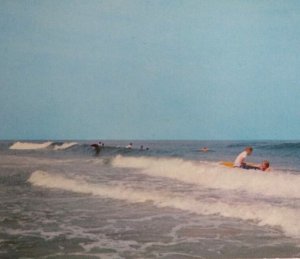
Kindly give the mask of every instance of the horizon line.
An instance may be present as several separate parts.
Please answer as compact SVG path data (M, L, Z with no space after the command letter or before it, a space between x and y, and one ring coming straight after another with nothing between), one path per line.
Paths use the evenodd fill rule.
M71 138L65 139L49 139L43 138L31 139L27 138L29 139L0 139L0 141L249 141L296 141L300 141L300 139L107 139L103 138L91 139L75 139Z

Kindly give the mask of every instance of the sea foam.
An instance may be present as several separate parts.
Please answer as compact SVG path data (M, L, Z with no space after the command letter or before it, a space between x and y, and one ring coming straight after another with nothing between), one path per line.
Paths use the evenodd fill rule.
M69 191L100 196L108 198L121 200L132 203L140 203L148 201L152 201L154 206L161 207L168 207L182 210L202 215L212 215L217 214L226 217L238 218L244 220L250 220L261 226L266 225L276 227L280 227L285 234L294 237L300 237L300 226L298 223L300 215L300 210L295 208L290 208L272 205L264 202L257 202L253 204L237 202L224 202L222 201L208 202L204 200L197 200L189 196L180 195L165 191L142 190L138 190L121 186L110 186L98 184L92 184L83 180L71 179L58 174L52 174L42 171L34 171L28 180L32 185L49 188L56 188Z
M53 143L51 142L38 143L22 142L17 142L10 146L10 149L19 150L28 150L43 149L48 147Z
M48 142L40 143L22 142L17 142L10 146L10 149L17 150L35 150L49 148L55 150L64 150L69 148L77 144L76 142L67 142L59 145L49 141Z
M251 194L258 194L277 197L292 198L300 198L300 175L291 174L286 172L275 171L267 173L262 171L246 170L234 168L228 168L217 163L207 162L197 162L174 158L125 157L120 155L112 160L112 166L117 167L138 169L133 172L144 174L155 177L164 177L178 180L186 183L190 183L202 186L208 188L213 188L227 190L245 191Z

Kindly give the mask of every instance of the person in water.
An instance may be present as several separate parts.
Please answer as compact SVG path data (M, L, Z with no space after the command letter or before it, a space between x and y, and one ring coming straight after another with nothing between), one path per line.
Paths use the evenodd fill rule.
M130 144L125 147L128 149L132 149L133 144L132 143L128 143Z
M265 171L269 171L270 169L270 162L268 160L264 160L260 165L252 165L246 164L241 168L246 169L251 169Z
M208 147L204 147L199 150L202 152L208 152L209 151Z
M245 161L247 157L248 156L252 154L253 150L253 148L251 147L246 147L244 151L239 154L236 158L234 162L234 167L244 168L247 164L246 165Z
M94 148L96 156L97 154L98 156L101 150L101 147L105 145L101 142L96 143L98 144L92 144L91 146Z

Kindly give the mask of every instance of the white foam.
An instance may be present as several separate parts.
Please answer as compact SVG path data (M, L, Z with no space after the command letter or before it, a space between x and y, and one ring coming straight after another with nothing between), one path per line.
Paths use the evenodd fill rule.
M280 197L291 198L300 198L300 175L294 175L283 172L275 172L267 173L259 171L238 169L236 168L227 168L216 163L187 161L182 159L168 158L151 158L141 157L139 158L118 156L112 160L112 165L116 167L141 169L137 171L152 176L165 177L178 180L183 182L195 184L210 188L229 190L235 190L246 191L251 194L257 194Z
M225 217L231 217L246 220L251 220L255 222L259 225L279 226L286 234L291 236L300 237L300 226L299 224L300 210L294 208L280 207L258 201L254 204L250 204L238 202L211 202L197 200L191 197L180 196L169 192L155 191L138 191L133 188L127 188L120 186L110 186L91 184L82 180L70 179L60 175L52 174L42 171L35 171L28 180L32 185L50 188L58 188L64 190L88 194L98 195L104 197L132 202L136 203L148 201L152 201L156 207L170 207L187 211L203 215L209 215L218 214Z
M75 142L72 142L68 143L64 143L61 145L56 145L54 146L54 150L62 150L67 149L75 145L77 145L77 143Z
M53 143L51 142L38 143L22 142L17 142L10 146L10 149L19 150L28 150L43 149L48 147Z

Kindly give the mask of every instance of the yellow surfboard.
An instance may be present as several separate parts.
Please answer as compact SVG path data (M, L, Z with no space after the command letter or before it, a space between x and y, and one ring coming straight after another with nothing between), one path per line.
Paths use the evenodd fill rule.
M229 161L223 161L219 164L226 166L227 167L233 168L234 167L234 163Z
M234 167L234 163L229 161L221 161L220 164L225 166L228 167L233 168ZM252 166L256 166L256 165L249 163L247 163L247 165Z
M234 168L234 163L229 161L221 161L220 164L230 168ZM253 164L251 164L247 163L247 165L255 167L257 167L257 165ZM266 171L265 169L265 172L269 172L270 170L270 169L269 167ZM251 169L250 167L249 169Z

